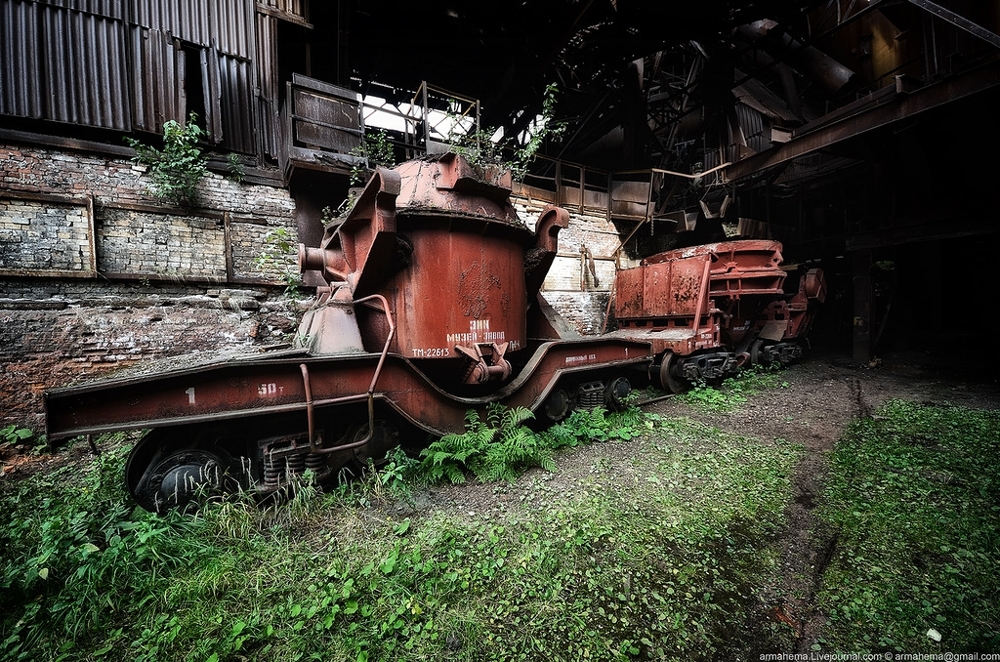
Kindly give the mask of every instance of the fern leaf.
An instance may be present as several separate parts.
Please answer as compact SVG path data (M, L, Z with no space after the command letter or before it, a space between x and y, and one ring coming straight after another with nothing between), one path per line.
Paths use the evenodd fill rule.
M502 423L505 409L505 406L497 402L490 402L487 407L487 425L494 430L500 428Z
M446 468L447 477L452 484L460 484L465 482L465 475L463 471L454 465L451 465Z
M469 432L479 429L481 424L479 415L477 411L472 409L466 411L465 420L465 427Z
M522 406L506 409L503 413L500 427L503 429L519 425L525 421L535 418L533 412L529 409Z
M472 439L477 447L482 448L487 446L493 442L497 434L497 429L493 428L485 427L473 434Z

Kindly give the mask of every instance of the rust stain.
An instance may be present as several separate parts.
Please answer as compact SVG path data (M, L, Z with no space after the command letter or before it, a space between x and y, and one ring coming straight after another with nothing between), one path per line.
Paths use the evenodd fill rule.
M801 625L788 614L780 604L771 609L771 615L774 620L778 622L783 623L791 627L797 633L801 633Z

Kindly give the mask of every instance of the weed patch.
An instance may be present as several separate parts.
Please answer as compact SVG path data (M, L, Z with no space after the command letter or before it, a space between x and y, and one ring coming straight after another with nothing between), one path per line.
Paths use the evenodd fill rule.
M768 368L757 366L752 369L741 371L737 376L725 379L722 383L716 386L703 383L697 384L690 390L676 396L681 401L704 411L723 413L732 411L747 401L748 397L761 391L774 388L788 388L788 383L782 380L778 368Z
M0 429L0 452L11 450L22 450L30 448L30 452L38 453L47 446L44 438L37 438L31 430L13 425L10 425Z
M926 406L900 401L889 401L872 418L855 422L832 456L830 482L819 514L839 531L837 548L824 576L819 598L831 622L825 644L829 649L922 652L990 651L1000 649L1000 606L995 571L1000 558L1000 469L994 460L1000 450L1000 413L954 407ZM934 640L932 630L941 636L940 642Z
M191 204L197 195L197 186L207 172L206 160L198 143L205 136L205 132L197 124L197 115L191 112L186 123L180 123L175 120L167 120L163 126L163 149L161 150L133 138L126 137L124 141L136 151L133 162L148 168L153 194L157 197L178 204Z
M553 472L556 468L552 453L558 449L591 442L601 442L613 439L631 439L644 430L643 415L636 407L612 414L601 408L574 411L565 421L541 432L534 432L523 424L534 417L526 408L508 408L492 402L487 408L485 420L473 409L466 415L466 433L448 435L432 443L420 453L420 463L410 468L415 479L431 484L464 482L467 471L484 481L513 480L526 468L537 466Z
M726 435L692 424L632 414L637 426L628 442L603 425L611 415L601 412L567 425L629 448L622 462L597 462L570 493L541 493L487 519L460 510L430 510L402 519L366 504L398 494L407 460L397 456L377 474L325 495L305 485L279 507L262 508L240 496L203 505L195 515L157 516L132 507L120 485L126 450L107 451L85 472L38 475L3 491L0 657L7 659L193 660L501 660L524 659L582 660L710 659L745 644L743 625L759 574L773 561L756 550L779 523L798 449ZM569 447L575 442L556 432L557 442ZM530 479L517 488L534 491Z

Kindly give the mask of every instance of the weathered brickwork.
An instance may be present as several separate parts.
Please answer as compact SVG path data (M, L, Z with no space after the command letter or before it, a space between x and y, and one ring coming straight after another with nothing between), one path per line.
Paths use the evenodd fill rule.
M188 353L244 349L249 352L257 345L287 342L295 330L300 312L297 304L272 292L243 289L217 289L134 283L110 287L94 282L53 281L47 284L27 281L0 281L0 395L0 427L13 423L41 431L44 425L42 393L47 388L66 385L140 362Z
M297 274L297 253L283 253L270 238L276 230L264 221L248 218L232 218L229 228L232 258L234 267L234 275L236 279L282 281L290 274Z
M127 161L53 150L0 144L0 267L7 276L17 269L64 271L86 271L95 252L97 271L103 274L224 282L228 280L282 282L282 273L295 259L285 255L278 264L259 262L264 237L270 229L284 227L294 236L294 203L286 189L237 183L211 172L199 186L196 208L182 209L161 203L150 195L142 171Z
M125 160L57 150L0 143L0 195L17 197L18 192L92 196L98 211L102 208L148 206L152 205L167 207L150 195L143 171ZM271 225L288 225L294 204L286 189L265 186L236 183L216 173L209 173L198 189L197 204L200 208L250 215L266 219Z
M292 255L260 264L266 233L284 227L294 238L293 201L285 188L239 184L213 173L199 184L197 207L183 209L160 203L146 192L146 179L127 161L74 152L0 144L0 426L15 423L41 432L44 426L42 392L147 360L196 352L251 351L255 346L290 340L297 326L300 305L282 296L282 273L294 259Z
M122 209L108 209L103 213L97 226L98 265L100 273L167 276L177 278L200 278L226 281L225 238L221 221L194 215L158 214Z
M615 252L621 240L617 230L604 213L589 208L569 207L570 219L568 227L559 233L559 251L542 286L543 297L582 335L599 335L604 324L607 303L616 273ZM532 229L546 203L542 201L515 197L514 202L519 215ZM584 246L589 251L590 259L584 255Z
M90 239L90 213L85 200L75 201L20 199L0 197L0 272L11 272L15 270L49 270L85 273L91 270L92 249Z
M548 291L542 293L546 300L555 309L580 333L586 336L597 335L603 332L605 316L610 295L609 291L565 292Z

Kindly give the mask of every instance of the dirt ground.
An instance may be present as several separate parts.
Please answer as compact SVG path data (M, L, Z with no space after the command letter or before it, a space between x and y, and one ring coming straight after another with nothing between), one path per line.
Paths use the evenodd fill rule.
M949 404L991 409L1000 408L1000 381L990 372L957 374L954 370L926 355L917 353L888 356L866 365L858 365L847 353L813 352L804 360L782 371L789 388L771 389L755 395L739 409L724 415L709 415L671 397L645 406L647 410L667 416L684 416L709 423L714 427L765 440L780 438L803 446L804 454L792 477L794 497L787 508L787 524L777 537L781 552L780 585L772 587L763 601L769 604L769 616L783 621L796 629L796 652L805 652L821 633L825 620L814 604L816 587L836 543L833 534L815 536L818 527L812 511L821 492L828 465L827 456L851 419L870 415L886 400L900 398L927 404ZM510 508L523 507L524 492L542 492L570 494L578 481L586 477L597 460L613 464L636 450L632 444L585 445L559 456L556 474L533 470L513 484L469 484L435 488L421 492L412 502L388 505L394 516L403 517L428 509L452 511L463 515L489 518ZM83 442L53 455L0 451L0 480L9 481L68 463L91 461L90 449Z
M707 414L672 397L644 406L646 410L666 416L682 416L701 421L719 429L765 440L782 439L803 446L803 456L792 476L793 497L786 511L786 524L776 540L781 552L779 585L766 589L761 605L756 605L761 617L783 621L795 630L795 652L807 652L823 633L824 617L815 606L815 596L822 574L835 549L835 533L823 531L813 514L828 466L828 454L851 420L870 415L889 399L903 399L926 404L948 404L991 409L1000 408L1000 380L991 372L957 374L952 367L922 353L890 355L865 365L854 362L848 353L813 351L802 361L783 370L782 377L789 388L771 389L752 396L740 409L724 415ZM396 504L399 517L428 507L486 518L519 505L525 493L537 492L540 483L548 494L568 494L587 476L598 459L613 463L636 451L636 445L625 443L582 446L558 457L556 474L533 470L511 486L469 484L436 488L410 504Z
M780 438L803 445L804 454L792 477L793 497L787 509L787 522L778 539L781 551L781 583L765 601L772 605L769 615L791 625L797 633L796 652L807 652L822 632L825 617L815 608L815 592L836 545L835 533L822 531L813 515L828 466L828 455L850 420L871 415L886 400L903 399L926 404L947 404L989 409L1000 408L1000 384L994 374L983 371L959 374L950 366L926 354L910 353L887 356L863 366L853 361L847 353L813 352L804 361L786 368L781 377L790 387L770 390L755 395L738 410L724 416L708 416L671 399L648 406L649 411L700 419L718 428L766 440Z

